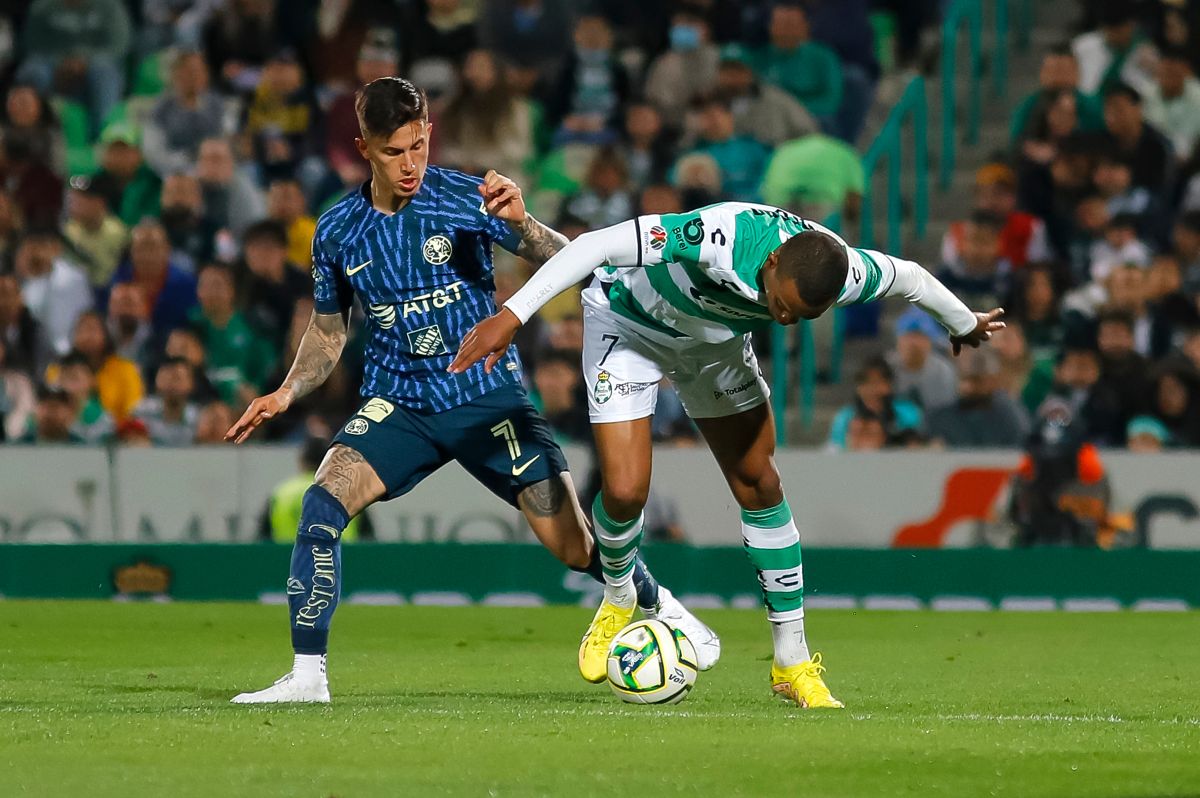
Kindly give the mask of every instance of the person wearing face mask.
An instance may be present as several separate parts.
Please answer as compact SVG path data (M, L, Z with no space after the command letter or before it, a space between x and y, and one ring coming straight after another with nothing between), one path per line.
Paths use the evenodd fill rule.
M630 79L615 55L613 30L607 20L600 15L586 15L579 18L574 31L574 48L562 68L546 106L547 121L556 129L555 143L603 144L612 141L620 123L620 113L631 92Z
M711 26L702 7L688 4L680 7L672 17L669 33L670 49L654 59L648 70L645 88L646 97L658 108L666 119L680 119L692 102L708 94L716 88L718 68L720 63L720 49L712 40Z

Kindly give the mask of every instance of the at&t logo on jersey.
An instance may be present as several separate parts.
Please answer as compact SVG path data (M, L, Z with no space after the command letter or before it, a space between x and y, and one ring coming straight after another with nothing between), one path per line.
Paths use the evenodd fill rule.
M422 295L411 297L402 302L402 316L406 319L412 313L426 313L433 309L439 309L459 301L463 298L462 289L464 283L460 280Z
M435 325L408 332L408 339L411 350L414 354L425 357L448 353L439 325Z
M433 265L440 265L445 263L450 260L453 252L452 244L449 238L444 235L435 235L425 241L422 249L423 255L426 261Z

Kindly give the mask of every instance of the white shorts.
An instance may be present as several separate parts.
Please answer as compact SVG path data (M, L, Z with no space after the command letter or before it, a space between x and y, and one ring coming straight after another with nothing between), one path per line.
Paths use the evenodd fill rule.
M674 340L644 331L610 309L606 296L600 287L594 285L583 293L584 331L583 370L587 390L590 420L594 423L613 423L652 416L655 409L659 384L664 376L671 380L688 415L696 419L722 417L744 412L767 401L770 394L747 335L719 343L706 343L688 339Z

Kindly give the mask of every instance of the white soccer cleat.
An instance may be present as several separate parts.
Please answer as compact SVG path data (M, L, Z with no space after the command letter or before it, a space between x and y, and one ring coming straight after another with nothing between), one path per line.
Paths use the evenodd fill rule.
M694 615L666 588L660 585L657 605L652 609L648 609L643 612L648 618L658 620L682 631L695 648L699 670L706 671L712 668L719 660L721 648L719 638L715 632Z
M242 693L231 699L231 703L238 704L301 703L330 703L330 696L327 679L322 675L319 679L301 679L292 671L277 680L271 687L256 692Z

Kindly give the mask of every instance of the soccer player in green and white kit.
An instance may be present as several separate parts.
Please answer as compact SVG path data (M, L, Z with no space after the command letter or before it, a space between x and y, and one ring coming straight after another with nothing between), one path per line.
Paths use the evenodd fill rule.
M652 451L650 423L660 378L670 377L689 415L696 421L741 508L741 535L763 591L774 640L772 690L803 707L843 707L824 684L820 654L810 654L803 623L803 584L799 538L773 458L775 435L767 388L749 341L750 331L816 318L830 308L900 295L929 312L949 331L956 355L962 345L977 346L1003 325L1001 309L975 314L918 264L875 251L853 248L822 226L771 206L728 202L683 214L645 216L583 235L557 253L495 314L466 334L450 370L459 371L486 356L488 369L500 360L517 329L545 303L595 270L598 280L583 293L585 336L583 362L603 484L592 511L606 583L605 597L580 646L579 665L584 678L597 683L605 677L605 657L611 640L631 619L635 603L630 574L642 534L642 513L650 483Z

